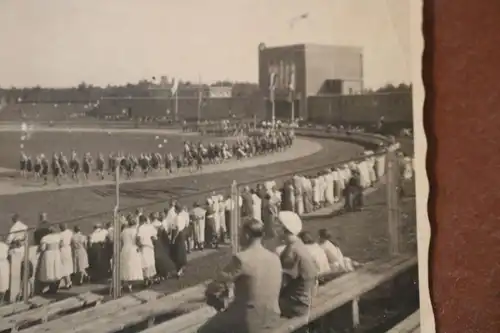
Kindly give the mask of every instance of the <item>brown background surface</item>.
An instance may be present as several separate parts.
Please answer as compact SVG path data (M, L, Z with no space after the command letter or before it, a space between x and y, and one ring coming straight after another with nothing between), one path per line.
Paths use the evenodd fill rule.
M433 234L431 257L431 293L434 306L438 332L463 333L473 332L488 333L500 333L500 94L500 0L433 0L425 3L424 16L424 29L426 51L424 57L424 81L426 88L425 124L430 148L427 164L432 189L429 207Z

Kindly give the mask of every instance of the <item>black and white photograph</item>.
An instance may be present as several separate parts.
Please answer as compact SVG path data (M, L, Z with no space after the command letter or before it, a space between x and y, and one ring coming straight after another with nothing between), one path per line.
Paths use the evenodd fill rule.
M0 264L0 332L55 333L433 333L435 329L429 294L428 271L429 224L427 214L428 183L425 167L426 140L422 125L423 89L420 67L423 47L421 1L399 0L147 0L24 1L4 0L0 2Z

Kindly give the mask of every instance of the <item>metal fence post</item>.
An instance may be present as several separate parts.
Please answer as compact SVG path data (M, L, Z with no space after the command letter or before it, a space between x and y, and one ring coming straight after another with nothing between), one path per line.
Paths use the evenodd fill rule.
M29 278L30 280L29 273L29 232L26 232L25 236L24 245L23 271L22 284L23 282L23 299L24 303L28 304L29 300L30 292Z
M119 176L120 168L118 163L115 170L116 184L116 204L113 215L114 220L113 239L112 279L112 291L113 299L119 298L121 293L120 258L120 245L121 223L118 212L119 208L120 189Z
M231 224L230 222L231 230L231 248L233 254L239 252L239 237L238 233L239 225L239 199L238 186L236 181L233 181L231 188L231 201L232 205L231 216Z
M396 155L394 148L390 147L386 155L386 177L387 197L388 219L389 243L389 251L391 255L396 255L400 254L400 215L398 196L398 183L399 179Z

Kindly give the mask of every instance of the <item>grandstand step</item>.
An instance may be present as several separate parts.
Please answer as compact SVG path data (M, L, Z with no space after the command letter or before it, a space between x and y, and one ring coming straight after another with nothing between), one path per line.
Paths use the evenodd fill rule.
M166 316L182 309L182 306L191 303L199 303L204 301L204 293L207 283L205 282L200 284L137 306L126 309L116 314L106 315L71 330L72 333L110 333L119 332L128 327L144 324L149 327L153 325L154 321L157 317Z
M31 326L35 324L47 322L52 318L58 315L69 313L90 306L96 306L104 297L90 293L87 293L49 304L4 318L0 319L0 332L7 332L16 331L21 328Z
M25 311L43 306L52 302L52 300L38 296L29 299L28 303L21 302L17 302L12 304L5 305L0 307L0 317L4 317L9 316Z
M320 287L312 304L311 314L306 318L300 317L289 320L283 319L281 323L276 330L276 333L292 332L297 329L302 327L309 322L351 301L354 301L365 293L394 278L417 264L416 256L403 256L376 261L368 264L354 272L346 274ZM172 333L194 333L206 322L217 313L214 309L209 306L206 306L196 311L186 314L147 330L143 332L154 333L162 331ZM152 328L158 328L156 331Z
M175 332L182 332L191 330L193 326L197 326L197 322L198 322L200 318L210 318L218 312L214 308L205 306L204 307L184 315L142 331L140 333L152 333Z
M128 295L116 300L112 300L99 305L98 306L65 316L59 318L55 320L31 328L22 332L27 333L51 333L68 332L76 327L78 327L106 316L113 316L125 310L144 303L140 298L135 297L135 295Z
M143 290L143 291L133 294L132 296L138 299L144 303L152 301L164 296L164 294L151 290Z

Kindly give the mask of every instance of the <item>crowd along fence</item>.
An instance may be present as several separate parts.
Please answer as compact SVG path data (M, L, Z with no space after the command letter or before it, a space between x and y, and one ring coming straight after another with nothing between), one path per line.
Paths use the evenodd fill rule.
M251 180L238 183L234 181L230 184L213 189L205 190L190 194L175 196L165 199L149 201L140 205L120 206L119 182L116 182L116 204L112 210L74 218L69 220L53 222L52 226L63 224L68 228L78 225L84 230L97 223L113 222L115 226L113 240L120 240L119 228L115 228L120 220L120 214L124 214L140 207L152 211L157 211L166 207L168 201L194 201L211 196L215 193L224 195L231 198L233 203L237 203L243 186L250 186L270 180L275 181L279 187L294 174L312 175L327 168L335 168L353 162L359 162L367 157L361 155L360 157L343 161L326 164L316 165L305 169L265 176L261 176ZM34 240L34 234L35 228L30 228L27 232L21 247L11 252L10 262L10 293L8 302L23 301L27 303L33 294L35 273L39 256L39 252ZM387 200L389 216L389 233L391 240L391 253L398 253L400 241L398 237L400 230L400 211L397 192L397 185L399 172L395 152L399 147L391 145L391 148L373 155L380 168L384 169L384 175L387 186ZM112 284L109 289L114 297L119 297L121 288L119 262L120 242L114 241L113 251L115 254L112 267ZM231 214L231 247L233 252L237 252L239 248L239 241L240 209L239 205L235 204ZM390 142L386 137L376 137L363 134L359 141L361 144L376 145L380 142ZM328 136L343 139L337 136L331 134ZM355 134L350 139L355 140ZM301 135L309 135L307 132Z

